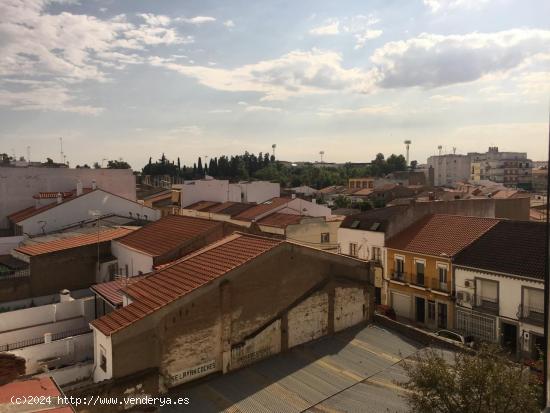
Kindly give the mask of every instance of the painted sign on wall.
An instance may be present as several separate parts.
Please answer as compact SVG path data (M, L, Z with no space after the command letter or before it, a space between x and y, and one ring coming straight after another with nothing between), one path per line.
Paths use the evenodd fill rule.
M169 376L169 380L170 386L173 386L205 376L212 372L216 370L216 360L212 360L197 366L183 370Z

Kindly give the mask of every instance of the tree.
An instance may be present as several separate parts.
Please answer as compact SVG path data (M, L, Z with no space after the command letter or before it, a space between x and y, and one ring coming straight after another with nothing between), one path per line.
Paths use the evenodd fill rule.
M334 199L334 205L338 208L349 208L351 207L351 203L350 199L341 195L337 195L339 196Z
M99 162L95 161L97 162L94 162L93 167L95 169L101 169L101 164L100 166Z
M541 394L541 387L529 379L522 371L521 366L510 361L504 353L494 346L482 345L479 351L474 354L463 352L455 353L454 360L450 361L439 350L429 349L409 361L405 361L403 365L409 379L403 386L409 391L404 395L412 412L433 413L512 413L517 412L528 413L540 411L539 402Z
M410 163L410 168L413 172L417 167L418 165L418 161L414 160L413 159Z
M200 158L199 156L197 165L197 170L198 174L202 176L204 172L203 169L201 156Z
M122 160L109 160L107 164L107 168L110 169L131 169L131 166L126 162Z

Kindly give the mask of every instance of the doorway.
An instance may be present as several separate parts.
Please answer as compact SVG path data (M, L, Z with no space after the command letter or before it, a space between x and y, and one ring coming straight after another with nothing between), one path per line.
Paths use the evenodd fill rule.
M415 307L416 309L415 314L415 318L417 322L425 324L425 299L420 297L415 297Z
M447 304L439 303L437 303L438 312L437 323L438 328L442 329L446 329L447 327Z
M501 324L501 343L502 347L509 351L511 354L516 355L517 353L517 325L509 323L503 322Z

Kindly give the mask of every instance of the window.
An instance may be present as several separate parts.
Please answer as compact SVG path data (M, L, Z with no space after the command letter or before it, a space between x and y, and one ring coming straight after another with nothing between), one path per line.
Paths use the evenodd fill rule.
M416 261L416 284L420 285L424 285L425 264L425 262L423 261Z
M428 300L428 320L434 322L435 320L435 301Z
M499 285L497 281L482 279L477 278L476 281L476 300L475 305L480 308L484 309L498 312L499 307L498 298L498 285Z
M128 276L129 274L129 269L128 264L125 264L125 275Z
M377 261L381 261L381 248L379 247L374 247L373 245L372 250L372 256L373 260Z
M349 255L352 256L356 257L357 255L357 244L355 243L350 243L349 246Z
M438 315L437 324L439 328L443 328L443 329L447 328L447 304L437 303L438 305Z
M330 233L326 232L328 233L321 233L321 243L329 243L330 241Z
M100 367L105 373L107 370L107 364L106 351L104 347L100 345Z
M447 266L442 264L438 264L438 282L435 288L443 291L447 291L447 278L448 268Z
M395 257L395 261L394 278L399 280L403 280L404 278L404 258L402 257Z

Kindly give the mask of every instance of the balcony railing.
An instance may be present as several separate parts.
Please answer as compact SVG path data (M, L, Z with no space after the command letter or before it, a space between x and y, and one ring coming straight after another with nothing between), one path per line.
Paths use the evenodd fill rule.
M29 277L30 275L30 271L29 267L24 269L17 270L5 272L0 272L0 281L7 280L9 280L19 278Z
M479 311L483 312L487 312L498 316L499 310L499 303L498 298L494 297L487 297L476 295L474 299L474 308Z
M544 325L544 310L543 308L521 305L520 304L519 309L520 320L537 325Z
M0 345L0 352L8 351L31 346L37 345L45 343L45 339L44 335L40 337L37 337L8 344ZM69 337L84 334L91 332L91 328L87 326L80 328L51 334L51 340L54 341L63 339Z
M391 279L395 281L398 281L406 283L410 282L410 277L408 273L395 271L391 274Z
M426 278L424 274L415 274L411 277L412 279L412 284L416 285L417 286L426 287L427 282Z
M444 292L449 292L450 289L449 289L447 281L443 282L439 282L441 281L437 278L431 280L431 289L434 290Z

